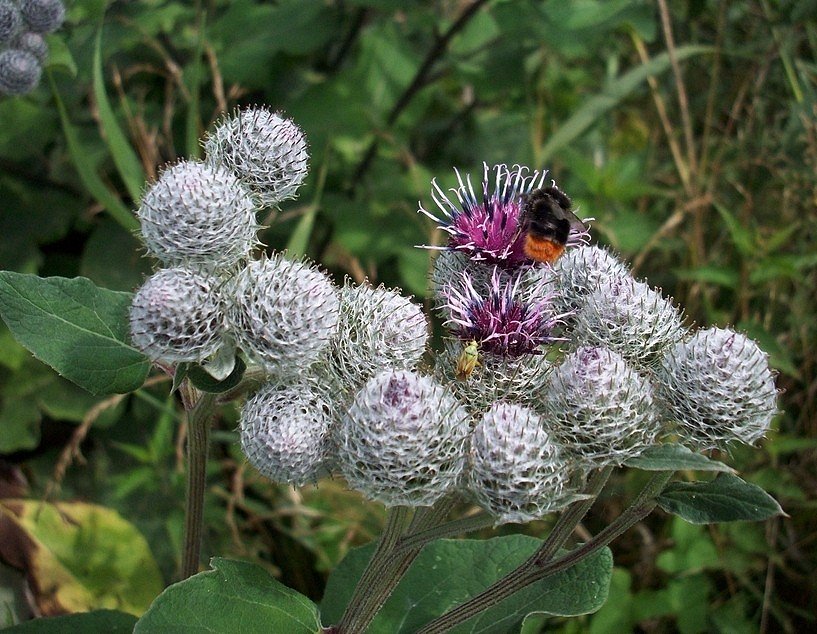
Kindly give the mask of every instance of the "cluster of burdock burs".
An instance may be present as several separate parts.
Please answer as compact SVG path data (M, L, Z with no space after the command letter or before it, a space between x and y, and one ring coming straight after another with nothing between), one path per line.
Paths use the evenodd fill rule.
M419 306L390 289L346 282L340 288L315 265L280 254L266 255L258 243L258 212L293 196L307 173L307 148L297 125L263 108L251 108L226 117L205 141L206 160L181 162L166 169L145 194L138 212L146 249L165 265L136 292L131 311L132 343L169 371L179 363L196 363L219 379L230 371L236 354L267 381L243 403L240 421L241 445L252 465L274 481L299 485L337 474L369 498L388 505L428 506L449 493L460 493L495 515L497 523L536 519L577 499L589 470L621 464L659 442L676 441L695 449L725 448L733 441L752 443L766 433L776 409L775 379L761 350L742 334L720 328L687 331L677 308L659 292L632 277L627 267L607 250L587 245L587 232L571 233L565 254L552 265L531 261L524 253L523 207L528 193L554 184L543 173L522 167L485 166L478 196L467 176L447 193L434 184L432 196L440 212L420 211L433 218L449 236L436 259L432 279L433 292L450 334L442 351L426 356L429 326Z
M65 17L65 8L61 0L0 0L0 95L19 95L31 92L39 83L43 67L48 55L48 46L44 39L43 35L54 31L61 26Z

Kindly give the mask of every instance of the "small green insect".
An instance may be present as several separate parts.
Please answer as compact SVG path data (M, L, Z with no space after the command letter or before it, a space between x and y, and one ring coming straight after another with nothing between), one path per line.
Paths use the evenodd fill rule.
M473 372L477 365L479 365L479 359L478 344L476 340L471 340L464 348L458 358L455 371L455 376L458 381L466 381Z

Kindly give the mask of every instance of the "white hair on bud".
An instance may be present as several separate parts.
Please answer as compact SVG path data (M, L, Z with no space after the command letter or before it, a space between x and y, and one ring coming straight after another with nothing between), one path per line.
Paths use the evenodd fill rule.
M430 506L457 485L465 467L469 422L468 414L444 388L431 378L408 371L384 371L370 379L356 395L339 428L338 439L338 454L341 470L350 486L370 499L382 502L387 506Z
M221 299L217 289L218 281L205 273L180 267L159 270L153 274L134 295L130 311L131 340L134 346L153 360L171 363L204 361L219 349L225 329L224 317Z
M208 163L225 167L230 170L250 188L262 206L272 206L295 196L296 192L308 173L308 149L306 139L300 128L292 121L263 107L250 107L233 113L225 117L205 140L204 147Z
M314 266L302 261L291 261L278 253L271 257L251 262L226 285L225 291L228 301L227 319L237 342L251 360L262 366L269 374L281 377L299 374L318 359L336 332L339 316L339 302L337 289L327 275Z
M660 393L683 441L697 449L725 448L732 442L752 444L765 435L777 410L777 393L773 373L769 367L767 357L754 341L742 334L728 329L710 328L697 331L688 339L666 350L658 370Z

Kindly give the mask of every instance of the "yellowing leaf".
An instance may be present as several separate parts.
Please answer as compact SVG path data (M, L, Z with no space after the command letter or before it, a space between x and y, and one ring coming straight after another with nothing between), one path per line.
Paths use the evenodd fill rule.
M34 500L0 499L0 558L26 572L35 602L43 615L48 616L106 608L138 615L145 611L153 599L161 592L163 585L160 573L146 541L136 528L111 509L81 502L50 504Z

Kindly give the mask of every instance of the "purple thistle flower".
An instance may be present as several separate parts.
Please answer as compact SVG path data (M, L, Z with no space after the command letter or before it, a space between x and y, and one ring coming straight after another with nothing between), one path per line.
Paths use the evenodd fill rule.
M553 294L547 291L549 281L543 278L530 286L522 287L522 276L508 276L495 266L488 288L481 291L476 288L470 274L465 270L442 290L443 308L447 315L446 325L464 342L474 340L478 342L480 352L505 357L519 357L526 354L537 354L539 345L551 343L557 339L551 332L564 315L555 315L552 306Z
M502 163L491 168L484 163L481 201L476 195L469 174L464 177L455 169L459 186L450 190L452 199L437 185L436 178L432 180L432 198L442 214L438 215L431 213L420 204L419 211L435 221L450 236L446 247L424 247L459 251L468 255L471 260L513 269L533 262L525 254L523 248L525 237L521 229L523 197L544 185L548 171L530 170L526 166L515 165L510 169ZM588 235L572 233L568 242L569 246L586 242ZM490 171L494 171L494 183L491 189Z

